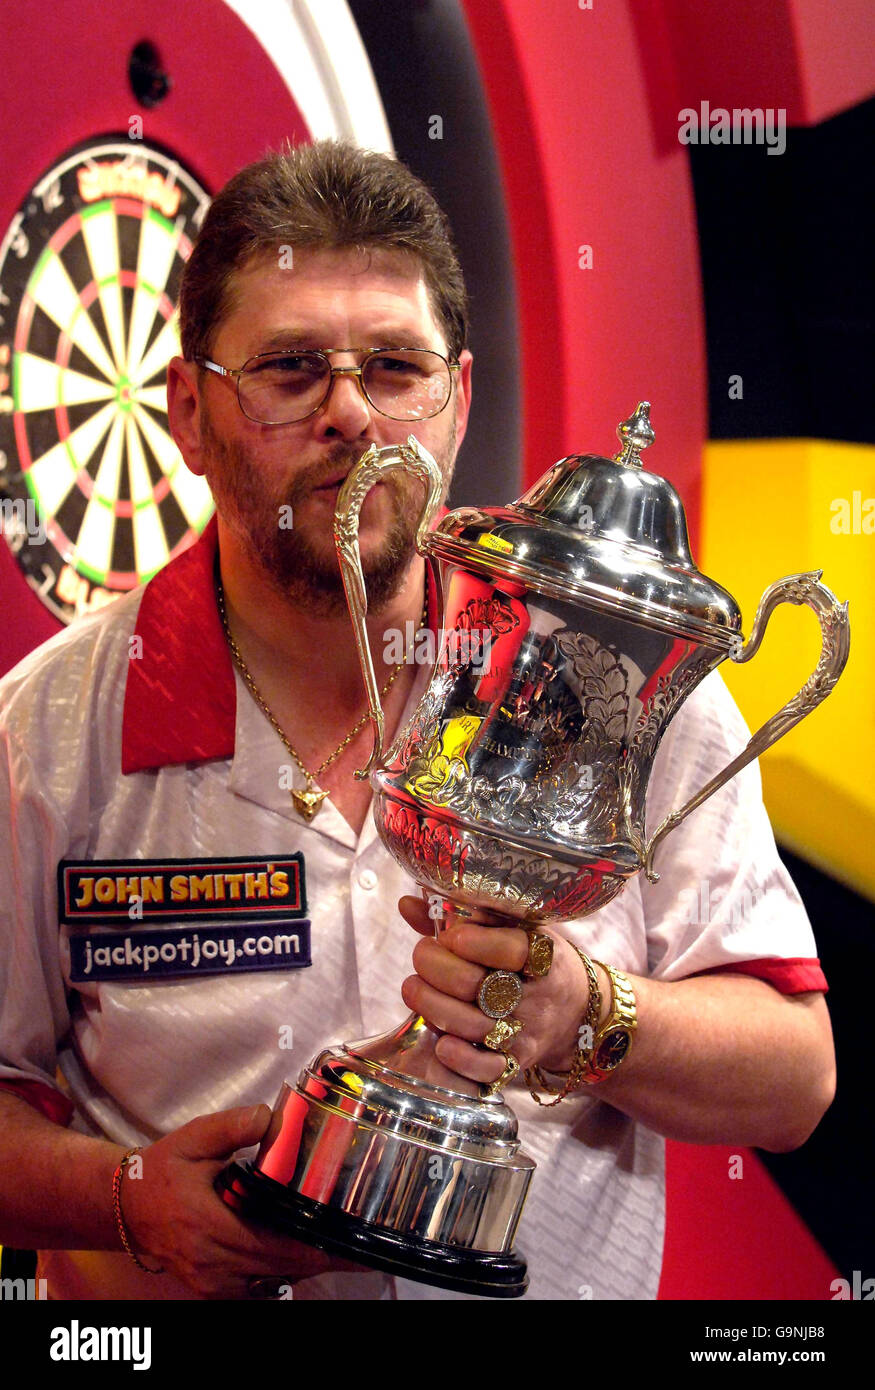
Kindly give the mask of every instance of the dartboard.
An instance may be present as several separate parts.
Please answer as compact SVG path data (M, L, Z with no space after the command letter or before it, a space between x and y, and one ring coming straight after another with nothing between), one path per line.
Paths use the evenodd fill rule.
M209 201L205 191L175 157L143 141L120 136L93 141L68 152L33 186L0 242L0 521L7 541L30 584L57 616L66 622L141 584L198 537L212 514L212 500L205 482L187 470L168 430L165 378L167 363L179 350L175 308L181 270Z

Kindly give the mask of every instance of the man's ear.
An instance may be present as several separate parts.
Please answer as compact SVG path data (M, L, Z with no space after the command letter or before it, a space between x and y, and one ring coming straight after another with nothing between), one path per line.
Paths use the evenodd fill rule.
M192 473L202 477L205 472L202 456L200 429L199 369L196 364L175 355L168 364L167 387L168 417L171 434L186 464Z
M459 358L460 370L456 376L456 453L460 447L466 433L471 401L473 355L466 349L461 352Z

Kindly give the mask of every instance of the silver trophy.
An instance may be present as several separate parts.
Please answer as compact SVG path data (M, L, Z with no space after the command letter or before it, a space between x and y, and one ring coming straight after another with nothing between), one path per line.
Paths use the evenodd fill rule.
M623 448L613 460L593 454L563 458L510 507L455 510L430 529L441 499L441 470L412 435L405 446L367 450L340 491L334 532L374 729L374 750L363 775L371 775L377 829L387 848L417 884L461 912L484 907L529 926L578 918L608 903L640 869L655 883L654 854L664 837L701 803L814 709L832 690L848 658L848 612L813 572L787 576L765 590L746 643L735 599L694 567L681 498L665 479L643 469L639 453L654 440L646 401L617 429ZM390 1033L324 1050L280 1095L254 1164L227 1169L220 1189L235 1208L329 1251L395 1274L470 1293L513 1298L527 1287L526 1266L512 1245L535 1164L520 1149L515 1116L495 1087L478 1087L446 1069L434 1054L435 1032L413 1015ZM809 605L821 624L822 648L816 669L801 690L753 736L739 757L647 836L643 807L654 756L668 723L692 689L725 659L746 663L759 648L770 615L780 602ZM365 623L367 601L358 545L358 515L369 489L393 468L421 478L428 492L416 546L434 565L442 602L439 649L431 679L411 718L384 752L382 715Z

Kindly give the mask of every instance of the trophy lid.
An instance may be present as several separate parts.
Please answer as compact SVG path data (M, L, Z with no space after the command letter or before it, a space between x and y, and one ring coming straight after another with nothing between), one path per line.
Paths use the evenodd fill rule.
M641 402L632 416L616 428L624 448L612 459L593 454L567 456L556 463L519 500L504 508L461 508L448 514L426 538L427 552L499 581L503 578L533 590L605 611L621 612L630 619L719 646L730 647L741 629L741 613L731 594L699 572L691 556L685 514L679 495L666 479L643 469L639 453L654 441L649 402Z

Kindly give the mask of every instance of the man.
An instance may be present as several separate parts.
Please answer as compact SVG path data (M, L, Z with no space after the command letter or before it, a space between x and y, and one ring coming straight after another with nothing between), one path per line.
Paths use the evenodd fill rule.
M300 1298L448 1297L439 1290L361 1270L245 1224L217 1199L212 1181L233 1153L259 1142L277 1089L328 1042L375 1034L396 1022L409 934L395 906L422 935L402 996L444 1033L437 1052L450 1070L481 1083L498 1079L504 1058L479 1046L491 1025L475 999L489 969L522 969L529 943L520 928L457 922L435 943L425 907L374 835L368 786L353 779L371 744L361 680L334 553L331 524L340 483L367 446L397 444L413 430L449 480L472 400L464 289L445 221L427 191L395 161L326 142L244 169L215 200L185 273L181 299L182 356L171 363L167 387L171 429L189 468L209 479L219 523L145 588L32 653L0 686L4 830L0 852L0 1167L0 1239L37 1250L53 1297L157 1298L247 1297L254 1277L284 1276ZM508 1089L538 1168L518 1241L529 1258L532 1297L654 1298L662 1259L663 1135L789 1149L805 1140L833 1096L833 1046L810 929L775 850L751 768L676 830L659 885L633 884L604 910L557 933L550 974L525 984L514 1051L524 1066L569 1070L590 998L591 976L569 941L628 975L637 1004L636 1044L614 1075L542 1110L519 1084ZM371 602L369 630L390 735L413 705L425 673L381 661L386 634L420 622L429 589L412 541L420 499L418 484L394 474L364 502L359 535ZM710 677L690 698L665 737L648 804L653 825L730 759L745 731L718 677ZM297 852L311 925L312 965L284 960L304 895L273 938L264 895L286 895ZM199 923L236 898L259 923L232 954ZM705 923L690 923L678 890L707 879L714 907ZM101 911L124 939L99 954ZM605 1017L611 981L599 965L597 976ZM211 944L211 972L193 957Z

